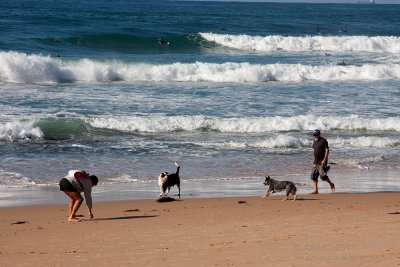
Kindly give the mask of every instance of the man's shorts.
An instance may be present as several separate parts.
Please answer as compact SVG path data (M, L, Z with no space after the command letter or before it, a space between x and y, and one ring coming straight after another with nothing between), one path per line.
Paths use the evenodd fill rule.
M318 181L318 178L319 176L322 181L326 181L328 178L327 173L329 169L329 167L328 166L320 165L316 165L313 169L311 173L311 180L316 181Z

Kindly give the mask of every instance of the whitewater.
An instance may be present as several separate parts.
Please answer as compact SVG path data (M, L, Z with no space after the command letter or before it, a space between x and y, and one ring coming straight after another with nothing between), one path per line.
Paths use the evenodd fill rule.
M340 80L344 81L359 80L382 80L389 79L396 80L400 78L400 64L390 62L383 64L342 65L334 64L326 64L317 66L311 65L274 63L276 64L256 64L231 62L219 63L208 63L204 62L163 64L157 65L145 63L126 63L118 61L100 62L87 59L76 61L66 61L49 57L51 56L31 55L14 52L0 52L0 82L15 83L68 83L77 82L84 83L125 81L130 82L229 82L237 83L248 82L254 83L271 81L298 82L310 80L317 81L325 81ZM398 40L398 46L400 46L400 40Z
M22 0L0 2L0 8L4 13L0 31L0 151L0 206L61 202L65 201L56 184L71 169L83 169L100 177L100 183L94 193L95 199L106 200L141 198L155 198L158 192L157 177L161 171L174 171L174 161L181 164L182 197L212 197L236 195L261 195L265 189L262 183L264 175L299 182L299 194L306 194L311 189L310 172L312 157L312 130L320 129L330 145L331 177L339 192L399 191L400 157L400 89L400 25L392 19L400 12L398 5L339 5L180 1L97 1L81 3L76 0L40 3ZM321 183L321 193L330 193L328 185ZM158 37L170 42L169 46L160 46Z

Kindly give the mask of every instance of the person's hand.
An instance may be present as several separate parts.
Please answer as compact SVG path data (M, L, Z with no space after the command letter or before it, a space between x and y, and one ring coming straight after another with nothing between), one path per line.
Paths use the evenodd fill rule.
M92 218L94 217L92 212L90 210L88 214L90 219L94 219Z

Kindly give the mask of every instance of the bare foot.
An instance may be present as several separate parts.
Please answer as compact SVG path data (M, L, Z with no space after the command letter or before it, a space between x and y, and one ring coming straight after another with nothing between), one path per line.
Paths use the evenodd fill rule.
M71 222L80 222L81 220L75 217L71 218L69 218L68 221Z
M308 194L318 194L318 191L314 191L310 193Z
M332 182L331 188L331 192L335 192L335 186Z

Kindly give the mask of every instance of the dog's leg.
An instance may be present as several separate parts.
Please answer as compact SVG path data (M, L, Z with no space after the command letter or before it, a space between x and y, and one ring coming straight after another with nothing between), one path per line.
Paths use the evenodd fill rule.
M292 190L292 194L294 197L293 201L296 201L297 195L297 189L294 185L294 189Z
M177 184L178 190L178 196L180 200L181 187L180 189L180 183Z
M291 187L286 187L286 195L285 199L282 200L284 201L288 200L289 195L292 191L291 192Z
M268 190L263 197L264 198L268 197L272 194L275 192L271 190L272 191Z

